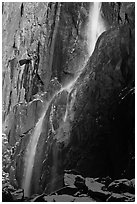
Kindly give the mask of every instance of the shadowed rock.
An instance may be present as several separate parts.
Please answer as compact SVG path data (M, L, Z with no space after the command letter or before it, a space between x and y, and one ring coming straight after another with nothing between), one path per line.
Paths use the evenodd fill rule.
M29 59L21 59L23 60L19 60L20 67L21 66L25 64L28 64L32 61Z

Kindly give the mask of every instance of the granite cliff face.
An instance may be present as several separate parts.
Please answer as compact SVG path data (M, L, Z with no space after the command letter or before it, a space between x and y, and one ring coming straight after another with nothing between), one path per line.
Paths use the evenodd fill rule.
M3 170L9 173L9 183L16 188L22 188L22 184L24 177L25 160L27 147L35 131L35 126L48 106L42 121L42 127L39 134L31 182L31 195L36 193L40 194L44 192L48 194L64 186L64 170L72 170L80 174L85 177L104 177L109 176L113 179L125 178L130 179L134 179L134 145L135 101L134 97L135 69L135 3L107 3L103 2L101 8L101 15L105 23L106 31L99 36L93 54L89 57L87 39L88 37L86 33L89 21L90 3L73 3L69 2L61 3L49 3L45 2L39 3L17 3L3 3L2 15L3 21L3 39L3 107L3 137L5 142L3 146ZM85 67L71 90L63 89L68 83L74 80L82 66ZM6 156L8 149L9 159Z

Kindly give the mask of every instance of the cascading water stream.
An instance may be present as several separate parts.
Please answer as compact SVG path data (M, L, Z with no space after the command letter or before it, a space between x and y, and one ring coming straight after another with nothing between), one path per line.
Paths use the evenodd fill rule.
M25 158L25 163L24 178L22 183L22 187L24 190L24 195L28 197L30 196L30 186L31 182L32 174L34 163L35 155L38 141L42 130L43 120L45 116L50 104L54 98L56 96L60 93L66 88L64 87L56 93L55 93L51 99L47 104L44 112L37 123L34 130L32 135L31 136L29 144L28 144L26 153Z
M25 162L24 175L22 185L23 190L24 188L24 192L25 196L30 196L31 186L31 181L34 163L37 145L41 134L43 121L47 111L54 98L60 93L64 90L66 90L68 93L68 97L74 85L81 73L87 62L87 61L91 55L93 53L96 42L100 34L104 31L105 31L105 27L100 13L101 3L99 2L94 2L96 3L91 3L88 25L87 30L87 38L88 52L89 56L87 56L87 58L81 68L79 72L73 80L71 81L64 87L59 91L56 93L54 95L51 99L46 106L46 108L43 114L36 125L33 133L31 136L29 144L28 144L26 153L25 158ZM67 118L68 110L71 106L71 103L69 106L67 103L66 108L66 110L64 118L64 124ZM75 98L72 99L75 100Z
M68 87L69 85L72 88L75 83L79 77L89 58L92 54L94 50L95 46L96 43L98 38L101 34L102 33L106 30L104 22L101 16L100 10L101 8L101 2L94 2L92 3L91 3L89 15L89 19L87 27L87 37L88 51L88 55L83 65L79 71L79 73L73 81L74 82L69 83ZM67 105L66 110L64 117L64 122L66 121L68 112L68 107Z
M98 38L101 34L103 32L106 30L104 22L101 16L101 2L93 2L95 3L91 3L90 10L89 21L87 30L87 34L88 50L89 56L91 56L94 50L95 46L96 43Z
M30 186L32 174L33 167L35 156L36 149L39 137L41 132L43 121L44 115L45 117L45 111L44 113L38 122L34 130L34 134L32 135L29 143L27 148L25 164L25 169L24 176L25 178L23 182L22 187L23 187L25 196L29 196L30 194ZM48 109L48 106L47 107Z

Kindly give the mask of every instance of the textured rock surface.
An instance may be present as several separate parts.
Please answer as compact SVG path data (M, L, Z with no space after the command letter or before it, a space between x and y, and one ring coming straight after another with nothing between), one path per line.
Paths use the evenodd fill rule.
M75 168L87 176L92 174L94 176L102 175L103 176L110 175L118 178L123 173L132 178L134 175L134 167L132 171L128 165L134 157L134 78L134 46L130 46L134 44L134 30L131 29L130 24L125 24L111 29L102 35L98 41L94 52L87 65L74 88L76 91L75 102L73 108L75 114L73 128L71 134L71 144L72 144L66 164L68 164L71 160L69 168ZM72 159L74 161L73 165ZM126 172L124 173L125 168Z
M30 197L32 198L24 198L22 189L20 189L16 191L13 189L7 189L3 190L3 200L4 202L4 198L6 202L6 198L10 198L10 201L21 201L42 202L97 202L95 201L100 202L109 201L116 202L120 201L134 202L135 200L135 196L133 193L129 193L132 188L127 188L127 189L124 194L119 188L115 186L115 189L111 189L106 185L107 181L108 178L85 178L80 175L76 175L67 173L64 176L64 183L65 183L64 187L54 192L49 195L47 195L44 193L40 195L34 195ZM122 180L113 181L112 184L118 182L124 185L125 181L129 183L131 182L131 180L123 179L124 180L120 179ZM80 184L82 180L82 185L80 185ZM115 191L117 188L117 194Z
M3 119L5 120L6 117L16 104L23 102L27 102L31 101L36 93L46 90L51 79L56 76L62 82L73 76L76 69L78 69L76 60L85 56L84 41L81 36L82 34L80 31L82 27L82 23L86 21L88 9L84 7L83 3L49 3L44 2L40 3L37 2L33 3L20 3L3 3ZM70 69L73 69L72 74Z
M106 25L107 29L98 39L93 55L89 58L88 62L79 78L76 82L70 94L65 90L53 97L60 89L70 81L75 78L77 72L83 65L88 54L87 45L86 27L88 22L89 10L89 3L56 2L12 3L3 2L3 25L2 29L3 35L3 54L2 58L3 68L3 132L7 135L3 136L3 162L4 170L10 174L10 183L16 188L21 188L24 168L24 163L25 151L36 124L44 111L45 107L49 105L48 110L44 117L42 128L37 147L31 185L33 186L31 194L46 192L48 194L61 188L68 182L71 187L65 191L73 192L78 189L85 193L90 185L86 186L83 177L96 177L109 176L115 179L123 178L132 179L135 177L134 158L134 133L134 113L135 101L134 97L135 55L135 3L124 3L102 2L101 13ZM108 192L104 193L102 189L103 185L98 181L93 181L94 185L90 186L90 195L95 195L90 198L88 196L79 198L71 194L63 195L63 193L56 199L54 195L40 199L58 201L64 199L69 201L90 200L94 199L106 201L126 201L132 197L125 192L129 188L128 193L134 193L133 182L127 180L127 183L120 181L111 183L109 178L106 182L109 190L113 189L113 193L110 197ZM72 169L83 176L74 176L74 175L65 181L63 179L64 169L68 170ZM7 195L11 197L9 191L4 192L5 200ZM122 196L118 193L122 187ZM5 180L9 181L4 173ZM94 192L95 185L97 187Z

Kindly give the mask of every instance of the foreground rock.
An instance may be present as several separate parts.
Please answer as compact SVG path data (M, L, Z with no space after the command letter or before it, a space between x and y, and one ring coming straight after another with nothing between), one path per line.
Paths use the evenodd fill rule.
M32 195L31 198L26 198L25 199L23 190L21 189L16 190L11 186L4 188L3 189L3 201L7 201L12 202L10 201L21 202L29 201L34 202L97 202L95 201L104 202L122 202L122 201L126 202L135 201L135 196L134 194L135 190L135 186L133 184L133 178L132 180L124 179L116 180L110 183L109 187L108 184L108 177L104 178L85 178L80 175L78 175L71 173L65 173L64 176L64 187L48 195L44 193L40 195ZM125 188L125 182L129 184L131 185L127 187L129 188ZM120 188L118 185L115 184L120 184Z
M97 201L106 202L123 202L121 201L127 202L134 201L135 197L134 193L133 193L129 193L132 191L133 192L133 185L125 189L124 185L125 181L131 184L134 180L123 179L111 182L109 186L107 182L108 178L85 178L80 175L77 175L65 173L64 177L64 181L65 187L47 196L43 194L32 199L31 201L36 202L40 202L44 201L51 202L79 202L93 202ZM121 190L118 186L112 189L113 184L115 183L121 183ZM117 192L117 193L114 192L118 191ZM110 189L111 186L111 191Z
M135 196L133 195L129 195L129 196L124 194L112 193L112 195L105 201L110 202L134 202L135 200Z
M116 180L111 183L108 187L109 191L112 191L116 193L118 192L122 192L125 193L123 192L135 193L135 184L134 186L135 182L134 179L130 180L130 181L127 179L122 179L120 180Z
M38 196L31 200L33 202L47 201L48 202L94 202L98 201L105 202L105 201L110 202L123 202L121 201L127 202L134 201L135 197L134 193L133 193L129 193L132 191L133 192L133 185L125 189L124 184L125 186L125 182L132 184L133 180L124 179L113 181L108 187L107 182L108 178L85 178L80 175L77 175L65 173L64 178L64 183L66 187L60 189L52 194L47 196L43 194L43 195ZM118 185L113 188L111 187L114 186L114 183L118 183L122 184L120 189ZM117 192L117 193L114 192L118 191Z
M20 202L24 201L24 191L23 189L19 189L17 190L13 188L13 187L9 185L9 186L4 187L2 190L2 201L4 202L8 201L6 202Z

